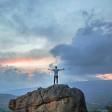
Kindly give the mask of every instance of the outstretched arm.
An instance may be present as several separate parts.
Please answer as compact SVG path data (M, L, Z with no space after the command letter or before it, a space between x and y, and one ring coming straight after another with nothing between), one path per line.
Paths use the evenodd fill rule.
M47 70L53 71L53 69L49 69Z
M65 70L64 67L63 69L59 69L60 71Z

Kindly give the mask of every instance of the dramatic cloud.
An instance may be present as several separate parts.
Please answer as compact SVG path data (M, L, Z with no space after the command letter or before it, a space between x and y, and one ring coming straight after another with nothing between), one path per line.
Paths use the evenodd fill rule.
M86 23L85 27L79 29L73 39L71 44L65 44L56 46L55 48L50 51L56 56L59 56L61 59L62 60L62 64L68 66L66 67L71 68L71 74L99 74L112 73L112 35L112 22L110 22L102 20L96 20L89 18L88 21L88 23ZM88 12L87 15L88 17ZM85 13L86 15L86 12Z
M29 51L25 51L27 52L20 50L22 49L17 49L21 51L16 52L6 51L8 52L2 51L0 53L0 62L3 58L3 60L9 59L22 58L40 58L47 57L51 57L51 55L48 51L48 49L43 49L45 50L39 49L33 49Z
M56 63L56 59L54 57L50 56L43 56L45 57L39 56L41 57L35 57L37 58L32 57L34 58L30 57L29 58L27 57L15 58L9 59L11 58L7 59L4 59L0 60L0 63L1 67L8 67L6 66L10 67L13 67L17 69L23 73L25 73L29 76L32 77L35 72L43 72L48 73L48 68L50 63L51 64Z
M3 26L5 25L12 29L22 37L21 35L25 36L27 38L31 38L29 37L33 35L36 39L36 36L41 37L48 38L51 42L51 40L54 41L54 40L57 41L57 38L68 37L68 34L70 34L70 30L67 30L68 26L66 29L62 29L68 24L66 24L62 21L68 16L68 14L74 12L70 9L69 11L67 8L68 12L69 13L63 13L66 7L62 8L63 9L59 8L58 10L59 1L57 2L52 2L51 0L48 2L47 2L44 0L18 0L20 1L15 0L15 1L8 0L6 1L1 1L0 4L1 8L0 9L1 14L0 21ZM66 6L66 3L62 5ZM6 12L7 14L7 15L5 14ZM70 21L69 19L68 23ZM71 22L70 25L72 25ZM64 2L63 0L62 3Z
M38 48L35 43L39 44L38 39L42 39L41 40L45 39L49 40L46 42L53 47L58 44L66 42L70 42L75 32L79 27L83 25L83 20L80 15L81 10L89 10L94 9L94 8L100 12L104 11L102 12L104 13L100 13L100 16L108 17L106 18L111 19L112 17L108 15L110 15L111 9L109 6L110 4L111 6L111 1L109 0L104 0L102 4L102 2L103 1L99 0L99 2L91 2L88 0L82 1L84 0L77 0L79 1L73 0L70 1L66 0L47 0L49 1L43 0L13 0L0 0L0 50L6 49L4 50L6 50L13 47L13 49L24 48L24 45L31 49L32 46L34 50L33 44L34 46L35 44L35 48ZM105 9L105 5L109 5L107 6L109 7ZM43 45L43 40L39 42ZM89 3L89 6L87 6L87 3ZM101 14L105 14L105 16L103 15ZM30 41L30 46L29 44ZM4 45L5 42L5 47Z
M111 3L112 5L112 0L97 0L93 1L87 0L0 0L0 66L13 67L17 69L0 70L0 86L1 84L0 90L2 91L3 89L20 88L24 85L24 87L29 87L37 85L47 84L51 83L51 77L47 76L48 72L43 68L48 68L48 65L52 66L54 63L61 62L60 67L65 67L65 71L61 73L59 82L63 83L73 81L86 81L87 79L78 74L87 74L83 76L85 76L89 79L93 79L97 77L90 77L89 73L93 74L96 73L104 74L105 73L111 72L111 39L112 23L110 22L92 19L94 10L96 14L97 12L98 17L102 17L107 20L112 20L112 10ZM51 54L49 51L53 48L52 53L56 56L60 58L51 56ZM92 12L90 16L85 10L89 11L87 12ZM42 65L42 72L38 67ZM86 25L84 28L84 23L86 20ZM74 76L77 72L77 76ZM67 75L65 74L70 74L71 76ZM58 61L55 59L59 59Z

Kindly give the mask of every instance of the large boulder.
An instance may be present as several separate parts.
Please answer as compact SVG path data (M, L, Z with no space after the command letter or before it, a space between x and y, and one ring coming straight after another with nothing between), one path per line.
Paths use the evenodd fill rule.
M66 85L54 85L45 89L43 88L39 88L39 89L32 92L27 93L27 94L17 98L18 99L11 100L9 104L9 108L14 112L87 112L87 110L84 95L82 91L76 88L70 88Z

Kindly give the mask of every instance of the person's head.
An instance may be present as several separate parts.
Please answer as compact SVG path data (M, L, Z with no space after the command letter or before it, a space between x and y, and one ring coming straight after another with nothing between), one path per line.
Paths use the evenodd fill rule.
M57 69L57 66L55 66L55 69Z

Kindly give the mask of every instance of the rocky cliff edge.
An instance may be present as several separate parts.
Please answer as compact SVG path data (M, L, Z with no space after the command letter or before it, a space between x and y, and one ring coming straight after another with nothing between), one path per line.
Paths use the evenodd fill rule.
M71 88L66 85L54 85L47 88L38 88L37 90L30 92L29 92L25 95L21 96L16 99L11 100L9 103L9 108L14 112L87 112L87 110L84 95L82 91L76 88Z

